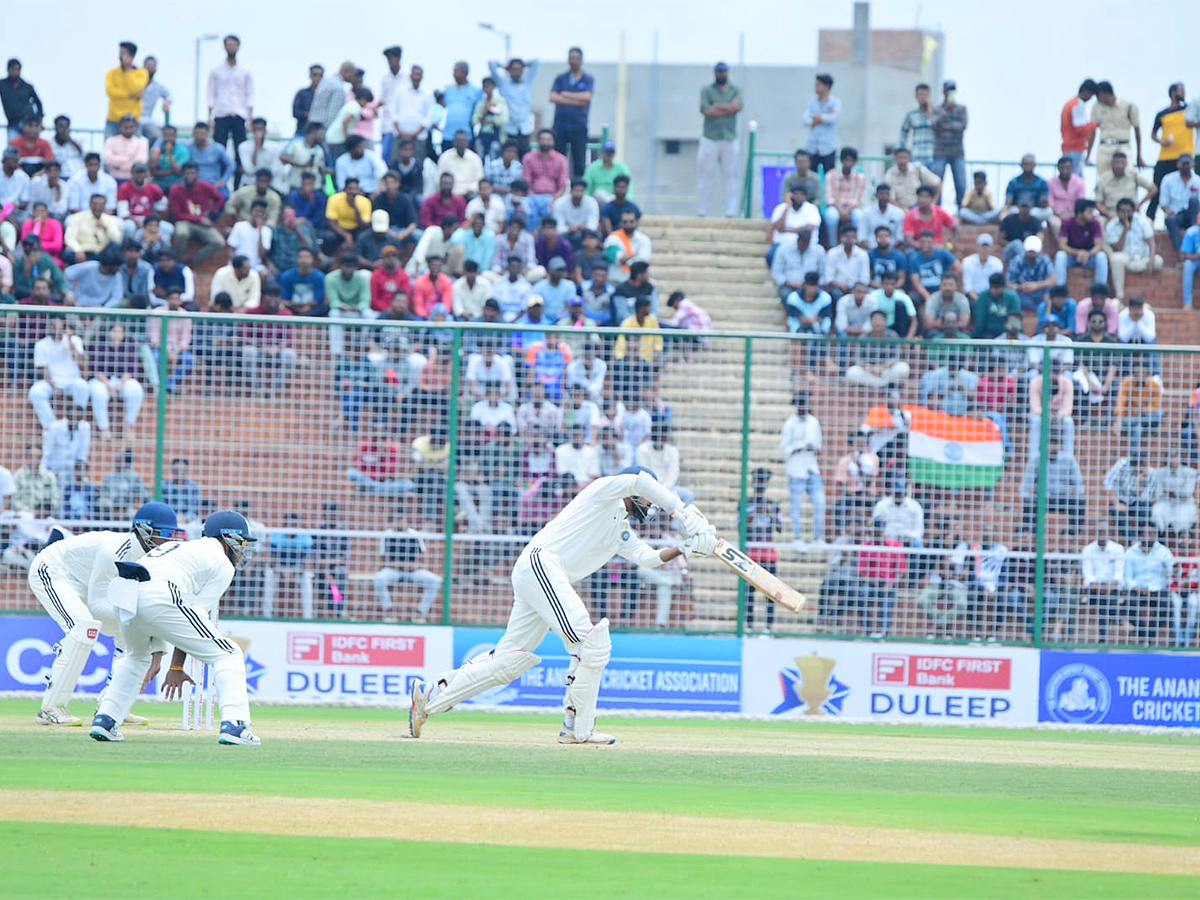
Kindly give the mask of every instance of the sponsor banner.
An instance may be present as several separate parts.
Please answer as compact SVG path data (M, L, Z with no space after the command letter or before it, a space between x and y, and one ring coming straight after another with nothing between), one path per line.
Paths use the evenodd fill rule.
M603 710L667 710L701 712L739 712L741 687L741 651L738 639L657 635L612 634L612 656L603 676L598 705ZM557 635L549 634L535 651L542 661L509 685L496 687L462 704L562 707L570 658ZM499 629L454 628L454 660L456 664L493 649L503 632Z
M221 622L221 631L240 642L246 655L247 679L252 697L271 700L284 699L379 702L404 702L415 679L431 679L451 668L452 629L439 627L301 622L272 622L226 619Z
M0 691L38 691L43 689L55 657L53 646L63 638L62 628L47 615L0 615ZM113 660L113 641L110 636L100 635L76 685L75 691L79 693L98 693L106 684Z
M765 640L750 637L744 641L742 712L786 716L825 716L898 722L969 724L993 722L1030 723L1037 721L1038 650L1021 648L878 643L793 639Z
M1093 724L1174 727L1200 727L1200 656L1189 654L1159 654L1108 652L1042 651L1039 721L1081 725Z

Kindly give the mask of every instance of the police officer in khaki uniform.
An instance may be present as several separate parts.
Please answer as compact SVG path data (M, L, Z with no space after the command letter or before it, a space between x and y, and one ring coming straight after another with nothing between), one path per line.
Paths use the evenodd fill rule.
M1093 147L1098 141L1096 165L1101 173L1110 170L1112 154L1118 150L1128 153L1130 145L1129 132L1132 127L1136 144L1136 168L1146 168L1142 153L1142 142L1139 113L1136 105L1130 101L1117 98L1112 84L1108 80L1097 83L1097 101L1093 106L1091 118L1098 126L1089 140L1085 166L1090 159Z

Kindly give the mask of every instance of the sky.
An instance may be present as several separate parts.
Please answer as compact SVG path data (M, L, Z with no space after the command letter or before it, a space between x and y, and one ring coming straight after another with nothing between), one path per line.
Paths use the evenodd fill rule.
M511 33L513 54L559 64L570 45L581 44L589 60L616 61L623 30L628 61L651 61L656 30L660 62L708 62L723 58L736 68L742 34L747 65L815 64L818 28L850 28L853 16L853 0L736 0L603 0L595 5L459 0L447 15L437 3L356 0L344 6L307 0L243 2L212 0L188 6L186 17L170 15L174 7L159 7L163 15L138 17L134 23L95 13L96 5L72 0L6 5L3 54L21 57L25 77L37 87L51 116L65 110L79 127L102 127L105 113L104 72L116 64L117 42L130 39L159 59L159 78L174 94L176 123L192 119L195 40L200 34L236 32L242 39L241 61L254 73L257 93L256 113L268 117L272 131L289 129L291 95L306 82L308 64L321 61L329 71L348 58L367 71L367 86L377 89L384 66L381 48L399 42L404 48L404 66L417 62L425 68L427 86L448 83L454 60L467 60L475 83L486 73L486 61L504 55L503 39L476 26L482 20ZM1135 4L1110 0L1016 0L1002 3L973 0L876 0L871 7L872 28L938 28L946 34L946 75L957 79L960 101L969 107L971 120L966 139L967 158L1014 159L1031 150L1043 158L1058 157L1058 112L1084 77L1112 80L1119 96L1131 99L1141 108L1146 161L1152 165L1158 149L1147 140L1154 113L1167 104L1166 85L1187 76L1195 29L1170 27L1170 21L1189 22L1189 3L1148 0ZM777 97L746 98L750 118L756 103L788 103L801 110L812 86L782 86ZM222 58L219 40L202 45L201 77ZM44 35L46 22L81 23L56 29L53 40L33 40L14 47L14 35ZM346 24L338 20L338 8L353 10ZM1189 95L1200 98L1200 80ZM693 91L680 102L694 103Z

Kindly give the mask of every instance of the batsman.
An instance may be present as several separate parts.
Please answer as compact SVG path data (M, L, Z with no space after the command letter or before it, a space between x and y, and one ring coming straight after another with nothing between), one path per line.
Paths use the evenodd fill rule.
M683 554L701 556L711 554L716 544L715 529L694 505L686 505L647 468L632 466L613 476L599 478L584 489L530 541L517 559L512 575L514 602L507 627L496 648L467 661L456 670L444 674L432 685L416 682L411 693L409 724L411 737L419 737L427 718L493 687L508 684L541 661L533 652L550 629L561 639L571 659L567 675L564 721L557 741L564 744L613 744L617 738L594 729L601 677L612 652L607 617L593 624L584 603L572 587L618 555L642 567L655 568ZM656 550L641 541L631 528L630 519L642 524L655 516L661 508L671 516L685 539L680 545Z

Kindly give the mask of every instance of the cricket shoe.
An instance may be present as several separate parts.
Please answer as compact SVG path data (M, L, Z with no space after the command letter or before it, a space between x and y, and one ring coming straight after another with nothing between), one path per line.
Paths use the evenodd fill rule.
M81 726L82 720L68 712L65 707L60 706L52 709L40 709L37 715L37 721L41 724L46 725L69 726Z
M428 718L427 706L428 702L428 692L424 682L419 680L414 682L412 688L409 715L409 733L412 738L419 738L423 727Z
M122 726L143 726L148 724L150 718L132 714L128 714L122 722Z
M226 720L221 722L220 734L217 743L225 745L261 745L261 740L250 731L249 723L241 720L233 721Z
M581 740L576 737L573 731L564 730L559 733L558 740L559 744L576 745L584 744L607 745L615 744L617 740L615 736L602 732L594 730L584 739Z
M89 734L93 739L103 742L120 742L124 740L123 734L118 730L116 721L113 717L97 713L93 719Z

